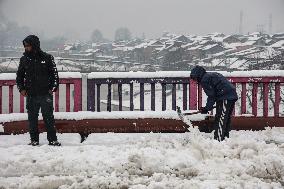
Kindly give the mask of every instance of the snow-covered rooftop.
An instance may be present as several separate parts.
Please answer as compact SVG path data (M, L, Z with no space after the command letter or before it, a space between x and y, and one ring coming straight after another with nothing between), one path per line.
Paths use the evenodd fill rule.
M281 40L271 45L270 47L277 48L279 48L284 47L284 40Z

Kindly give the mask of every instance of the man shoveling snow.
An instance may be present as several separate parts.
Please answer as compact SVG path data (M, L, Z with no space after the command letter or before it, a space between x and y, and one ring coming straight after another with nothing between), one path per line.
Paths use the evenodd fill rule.
M206 106L201 108L200 111L202 114L206 114L213 109L213 105L214 105L216 101L216 112L214 126L214 138L221 142L225 137L229 137L230 126L231 122L231 117L234 107L235 103L238 98L235 87L222 75L220 73L212 72L207 72L202 66L197 66L192 69L190 77L194 80L201 84L202 87L207 96L208 96Z

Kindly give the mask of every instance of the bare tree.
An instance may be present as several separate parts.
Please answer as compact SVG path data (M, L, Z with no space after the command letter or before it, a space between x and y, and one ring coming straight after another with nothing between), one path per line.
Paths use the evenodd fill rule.
M91 42L100 42L104 41L104 38L102 32L99 30L97 29L93 31L91 37Z
M115 33L115 41L127 41L131 40L132 36L131 38L131 33L129 29L125 27L120 27L122 28L118 28Z

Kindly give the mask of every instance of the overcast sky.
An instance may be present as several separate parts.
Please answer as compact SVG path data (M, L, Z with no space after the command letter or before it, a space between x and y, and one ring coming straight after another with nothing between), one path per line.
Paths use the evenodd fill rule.
M203 34L215 32L222 32L228 34L238 32L240 15L240 11L243 10L243 30L245 33L257 30L257 25L263 24L265 30L268 30L269 14L272 14L273 26L273 32L277 32L284 31L284 0L4 0L0 1L0 8L4 14L9 20L18 22L22 26L27 26L36 32L44 32L46 37L51 37L61 35L78 39L88 39L95 28L101 30L106 38L113 39L115 30L120 26L128 27L134 36L142 37L143 31L147 38L154 38L160 36L164 30L172 32L190 34Z

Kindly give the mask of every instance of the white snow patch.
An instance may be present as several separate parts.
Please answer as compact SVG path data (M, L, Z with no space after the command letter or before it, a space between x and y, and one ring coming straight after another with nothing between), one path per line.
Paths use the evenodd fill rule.
M84 111L81 111L77 112L54 112L54 115L55 119L60 120L73 120L94 119L140 119L149 118L168 119L172 119L179 120L179 117L176 111L125 111L121 112L117 111L113 112L96 112ZM9 114L0 114L0 123L10 122L15 121L27 120L29 118L28 117L27 113L11 113ZM201 114L197 114L189 116L193 121L204 120L206 116L207 115ZM39 120L42 120L42 116L43 115L39 114ZM190 111L184 111L187 112L192 112Z
M87 75L89 79L104 78L154 78L175 77L190 77L190 71L160 71L158 72L93 72ZM227 77L284 77L284 70L253 70L249 71L236 71L230 72L222 71L218 71L218 73L220 73Z
M270 46L271 47L277 48L284 47L284 40L281 40L275 43Z
M258 132L246 131L231 131L231 138L221 142L214 140L211 134L200 133L197 129L192 129L190 133L176 134L150 133L146 134L116 134L112 133L102 134L91 134L84 143L79 143L79 134L58 134L58 138L62 143L63 147L51 147L47 145L46 134L40 134L40 142L41 146L37 147L28 146L29 134L0 136L0 188L58 188L62 189L77 188L121 188L140 189L150 188L181 189L194 188L198 189L217 188L271 188L278 189L283 188L284 162L283 144L274 144L274 140L284 140L284 128L274 128ZM273 142L267 144L268 140Z
M88 74L88 78L90 79L103 78L155 78L176 77L186 77L190 78L190 71L161 71L159 72L92 72ZM217 71L227 77L284 77L284 70L252 70L250 71L237 71L231 72L221 71ZM79 72L59 72L59 78L82 78L82 74ZM0 76L0 80L15 80L16 78L16 73L1 73Z
M4 128L2 124L0 124L0 134L2 132L3 133L4 132Z
M1 73L0 76L0 80L15 80L16 78L16 74L14 73Z
M284 77L284 70L252 70L250 71L241 71L225 72L220 71L219 73L220 73L227 77Z
M81 78L82 76L80 72L58 72L59 76L59 78ZM16 78L16 73L0 73L0 80L15 80Z
M80 72L59 72L59 78L81 78L82 76Z
M87 75L89 79L96 78L154 78L173 77L190 77L190 72L186 71L162 71L158 72L93 72Z

